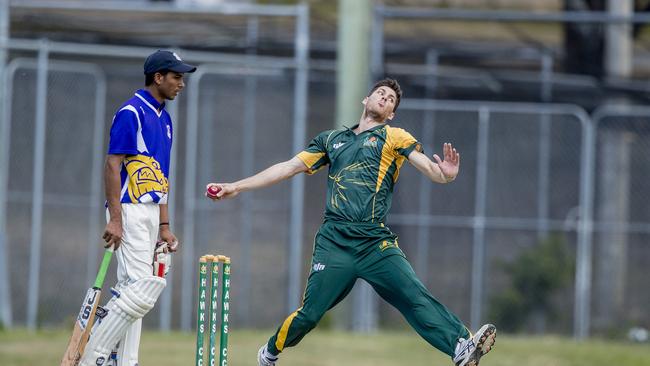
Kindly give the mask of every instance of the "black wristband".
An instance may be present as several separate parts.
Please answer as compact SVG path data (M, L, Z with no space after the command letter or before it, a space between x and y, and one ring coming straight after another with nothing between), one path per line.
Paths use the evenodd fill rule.
M159 226L168 225L169 227L169 222L161 222L159 225Z

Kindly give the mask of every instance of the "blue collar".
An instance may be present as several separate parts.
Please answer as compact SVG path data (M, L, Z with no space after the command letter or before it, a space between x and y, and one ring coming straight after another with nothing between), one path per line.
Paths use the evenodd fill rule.
M139 89L135 94L139 96L143 99L157 112L158 112L162 111L165 107L165 103L163 102L162 104L157 101L151 94L148 90L144 89Z

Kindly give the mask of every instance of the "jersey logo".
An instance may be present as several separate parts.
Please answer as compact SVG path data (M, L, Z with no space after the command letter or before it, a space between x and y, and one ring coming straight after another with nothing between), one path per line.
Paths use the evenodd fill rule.
M395 248L399 247L396 239L395 242L386 241L385 239L379 246L380 251L384 251L387 249L391 248Z
M361 172L370 168L370 164L363 162L359 162L351 165L347 166L334 175L329 175L329 178L333 180L333 191L330 199L330 203L333 208L339 208L339 203L343 201L348 201L345 192L351 186L361 186L370 188L374 186L374 182L366 182L359 178Z
M167 135L169 139L172 139L171 130L171 126L169 125L165 126L167 127Z
M364 147L377 147L377 139L375 136L371 136L367 138L366 139L363 144Z
M323 270L325 269L325 265L319 262L313 265L313 270L314 272L318 272Z
M165 177L158 162L154 158L142 155L137 155L133 156L129 156L125 159L124 163L129 179L128 183L129 187L128 191L132 203L146 202L142 200L149 192L157 193L160 197L168 192L168 181Z
M172 54L177 60L182 62L182 60L179 55L174 52L172 52Z
M333 149L335 150L339 148L345 144L345 142L341 142L333 144Z

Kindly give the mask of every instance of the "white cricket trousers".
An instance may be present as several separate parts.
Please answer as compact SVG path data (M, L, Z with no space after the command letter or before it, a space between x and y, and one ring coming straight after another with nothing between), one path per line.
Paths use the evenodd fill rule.
M153 257L159 231L159 205L154 203L141 203L135 204L121 203L123 232L121 245L115 253L117 261L117 283L115 288L120 291L134 281L153 274ZM117 354L119 366L137 366L140 339L142 324L142 319L137 319L120 340ZM107 221L111 218L107 209L106 213Z

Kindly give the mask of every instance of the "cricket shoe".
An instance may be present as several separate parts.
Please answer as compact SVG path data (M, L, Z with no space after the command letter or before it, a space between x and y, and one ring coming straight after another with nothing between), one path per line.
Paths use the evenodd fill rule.
M476 334L468 339L460 338L457 343L453 360L456 366L477 366L481 357L489 352L495 343L496 333L496 327L491 324L486 324L479 329Z
M267 345L265 344L259 349L258 354L258 366L275 366L279 356L275 356L269 353L267 349Z

